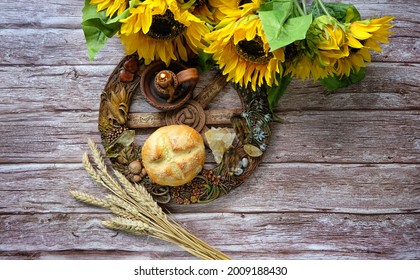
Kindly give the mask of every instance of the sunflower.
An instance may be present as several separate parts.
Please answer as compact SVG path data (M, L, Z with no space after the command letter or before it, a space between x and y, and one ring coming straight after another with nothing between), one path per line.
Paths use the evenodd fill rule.
M260 5L260 1L255 0L250 3L239 5L237 1L230 1L224 2L213 0L217 7L224 13L231 12L229 16L222 20L213 32L209 33L205 38L209 42L209 46L204 51L208 53L213 54L213 58L222 70L224 75L227 75L227 80L238 83L242 86L247 86L250 84L254 90L265 82L269 86L279 83L276 76L283 73L283 69L281 63L285 61L284 53L284 49L279 49L272 52L271 51L262 28L262 24L256 12Z
M288 60L285 73L302 79L303 80L311 78L315 80L322 79L335 74L338 69L344 69L344 67L337 67L337 63L340 59L348 57L350 53L349 45L347 44L346 33L344 26L331 16L319 16L321 17L315 18L308 31L306 40L294 44L290 57L287 52ZM290 47L286 50L290 50Z
M134 7L130 7L129 12L129 16L121 21L122 25L119 34L122 42L125 46L127 53L130 54L137 52L140 58L144 58L146 65L157 59L164 61L168 66L171 60L180 60L188 61L188 55L190 51L197 53L206 46L202 42L203 36L210 31L204 21L195 16L188 11L180 8L176 0L145 0Z
M330 16L320 16L313 21L308 31L307 40L306 40L312 52L318 56L318 60L321 65L327 67L333 64L336 60L349 55L349 50L346 38L346 32L343 26L334 18Z
M116 12L118 16L119 15L126 9L128 5L128 1L126 0L90 0L90 4L93 5L97 5L97 11L99 12L106 9L106 15L107 17L111 17L115 15Z
M366 67L365 62L371 62L371 57L370 50L381 52L382 50L379 43L389 43L388 36L392 33L388 30L393 27L389 23L394 17L387 16L382 18L360 21L355 21L348 24L346 34L347 43L350 48L350 52L348 56L337 59L333 66L335 75L340 77L344 75L349 76L352 71L357 73L362 68Z
M351 49L351 52L348 57L340 58L342 59L337 60L333 67L334 76L335 75L339 77L346 76L350 76L352 71L356 73L360 71L361 68L365 68L366 66L365 62L371 62L371 54L367 48L362 48L360 49Z
M304 80L312 78L314 80L322 79L335 74L334 69L331 65L327 66L323 66L319 57L312 58L307 54L302 53L301 55L292 59L286 63L285 75L289 74L293 77L296 77Z
M221 13L218 9L214 8L214 5L212 5L212 0L178 0L182 9L188 10L193 14L202 20L212 25L215 25L221 21L225 16L225 15Z
M348 29L348 34L347 38L351 47L359 49L363 47L379 52L383 51L379 43L389 43L388 36L392 33L388 30L393 27L389 22L395 18L391 16L386 16L381 18L361 21L356 21L349 24Z
M209 0L210 5L217 9L220 13L224 15L225 18L234 18L239 19L237 18L244 17L250 14L255 14L256 12L264 2L263 0Z

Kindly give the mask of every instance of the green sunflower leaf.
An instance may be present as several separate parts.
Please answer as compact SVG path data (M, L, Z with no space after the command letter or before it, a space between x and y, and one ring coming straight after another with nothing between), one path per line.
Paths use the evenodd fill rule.
M97 12L97 5L91 5L89 0L85 0L85 5L82 11L82 27L85 37L88 49L88 53L90 60L94 60L96 53L100 51L105 44L108 38L112 37L117 33L120 28L121 24L119 20L127 17L128 13L128 9L118 16L110 19L106 16L105 11Z
M298 40L304 39L311 23L312 23L312 14L296 17L292 16L294 8L294 4L292 0L274 0L261 6L260 10L258 11L262 26L271 50L272 51L288 45Z
M347 86L358 83L359 82L365 77L365 68L361 68L358 72L352 71L351 72L349 77L345 76L341 77L341 78L335 75L320 80L321 84L329 91L333 91L339 88L347 87Z

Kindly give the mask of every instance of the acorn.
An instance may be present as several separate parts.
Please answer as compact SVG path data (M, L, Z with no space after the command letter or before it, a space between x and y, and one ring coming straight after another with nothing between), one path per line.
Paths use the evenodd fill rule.
M139 160L135 160L133 161L128 165L128 169L130 173L137 175L139 175L142 171L142 166Z
M140 182L142 178L140 175L135 175L132 177L132 181L136 183Z

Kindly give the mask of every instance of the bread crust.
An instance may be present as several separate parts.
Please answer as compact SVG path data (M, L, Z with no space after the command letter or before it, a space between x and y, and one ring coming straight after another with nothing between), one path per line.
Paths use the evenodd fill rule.
M147 139L142 148L142 159L144 167L148 175L153 182L160 185L175 186L179 186L190 182L203 168L205 160L205 149L203 140L200 134L194 129L185 125L172 125L159 128Z

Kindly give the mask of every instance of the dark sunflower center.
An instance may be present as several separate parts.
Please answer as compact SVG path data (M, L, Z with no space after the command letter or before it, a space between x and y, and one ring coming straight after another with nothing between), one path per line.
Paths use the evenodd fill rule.
M239 0L238 2L238 6L239 6L253 2L250 0Z
M235 44L235 48L239 56L248 61L261 64L266 64L269 60L273 58L273 54L264 50L263 43L260 37L255 37L254 39L249 41L245 40L240 41L236 46Z
M197 8L202 6L207 2L204 0L196 0L194 4L192 5Z
M170 40L175 38L181 34L186 28L186 26L179 22L174 19L174 14L170 11L168 9L164 15L154 15L152 18L152 23L149 32L146 34L152 38L160 40Z

